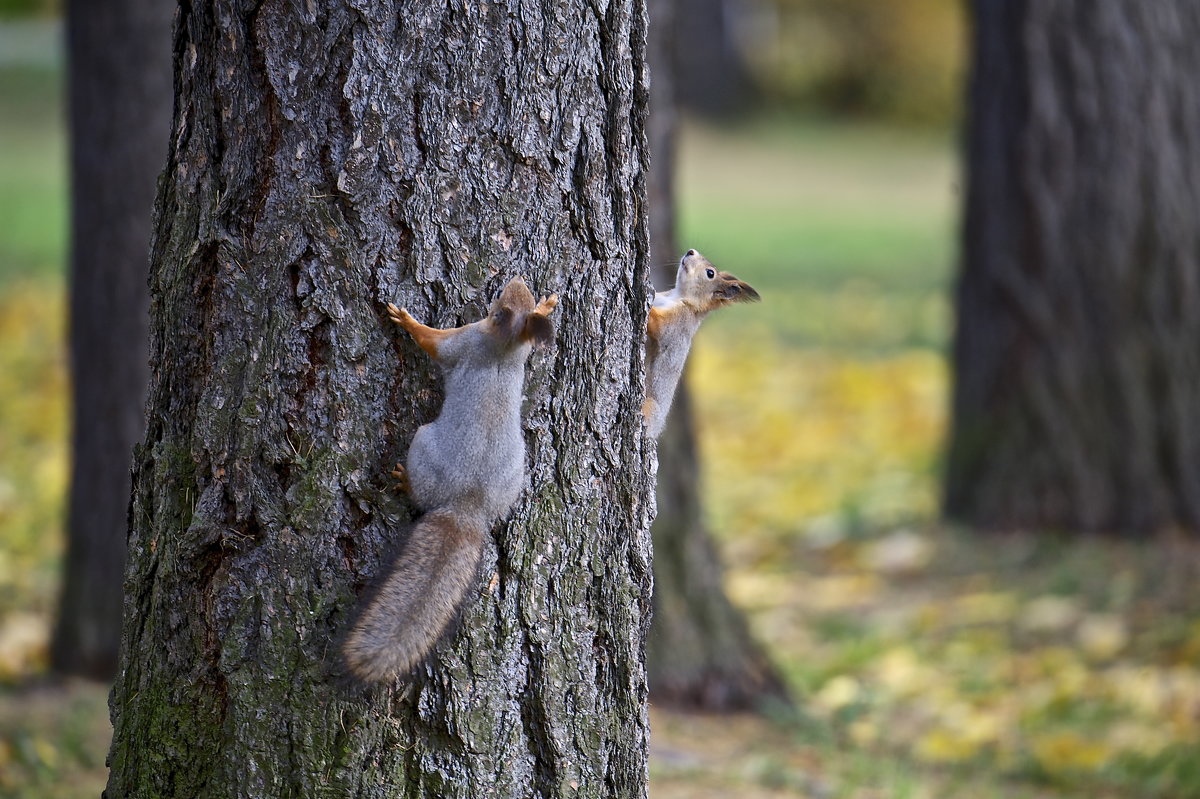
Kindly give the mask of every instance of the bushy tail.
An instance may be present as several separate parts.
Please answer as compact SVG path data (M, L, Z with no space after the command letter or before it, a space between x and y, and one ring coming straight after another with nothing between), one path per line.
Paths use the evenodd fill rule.
M423 660L454 620L469 588L476 580L485 527L477 518L448 509L429 511L417 521L406 546L376 595L365 608L344 646L344 654L351 671L367 683L389 681L409 671Z

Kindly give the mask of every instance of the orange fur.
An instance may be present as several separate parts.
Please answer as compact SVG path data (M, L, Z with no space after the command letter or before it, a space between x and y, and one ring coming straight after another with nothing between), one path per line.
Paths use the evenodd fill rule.
M433 358L437 358L439 345L446 339L456 334L463 328L436 329L417 322L407 311L389 303L388 308L388 314L392 321L404 328L418 345Z
M650 337L655 340L660 338L662 327L668 322L667 313L659 308L650 307L647 324L647 332Z

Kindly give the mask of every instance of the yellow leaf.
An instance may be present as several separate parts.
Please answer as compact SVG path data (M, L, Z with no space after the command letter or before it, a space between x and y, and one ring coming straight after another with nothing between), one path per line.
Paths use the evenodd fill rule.
M1122 617L1111 614L1090 614L1084 618L1077 631L1077 639L1083 651L1095 660L1109 660L1125 648L1129 641L1128 629Z
M1035 738L1032 742L1032 749L1034 757L1045 770L1052 773L1079 770L1095 770L1104 765L1114 753L1107 743L1093 740L1089 740L1074 732L1058 732Z
M1050 633L1063 631L1076 623L1081 613L1078 601L1067 597L1048 595L1034 598L1025 605L1020 614L1019 623L1022 628L1031 632L1043 632Z
M847 675L839 675L826 682L824 686L812 697L813 703L822 710L832 713L854 703L861 697L861 687L857 680Z
M917 695L926 689L930 683L930 673L920 662L910 647L900 647L888 651L875 663L875 677L881 685L896 695L903 697Z
M978 753L979 747L977 743L965 737L943 729L934 729L922 736L915 747L915 753L917 757L928 762L937 763L961 762L970 759Z
M35 664L44 660L49 638L49 624L46 618L30 613L18 612L9 615L0 626L0 677L9 678L23 675L29 672Z
M868 746L876 742L879 738L880 729L876 723L868 719L864 718L856 721L850 724L847 731L852 741L859 746Z
M1114 725L1109 732L1108 740L1115 750L1123 752L1133 752L1145 757L1155 757L1173 742L1172 735L1160 725L1142 724L1126 721Z
M912 574L920 571L928 565L933 556L933 545L927 538L905 528L890 533L878 540L865 545L859 553L859 561L864 568L886 574Z
M1141 715L1152 716L1160 714L1169 703L1170 696L1167 678L1160 669L1149 666L1117 666L1109 670L1106 678L1109 689L1117 700Z
M60 760L59 751L55 744L49 740L39 736L33 741L33 747L41 763L51 768L56 768Z
M979 592L972 594L968 594L958 598L955 607L956 620L961 623L972 624L1003 623L1011 619L1015 613L1019 603L1013 594L1001 592Z

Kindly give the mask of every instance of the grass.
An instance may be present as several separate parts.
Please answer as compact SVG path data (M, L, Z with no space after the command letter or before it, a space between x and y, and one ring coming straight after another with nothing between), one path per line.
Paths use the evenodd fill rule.
M104 765L111 729L107 720L106 689L91 683L76 682L54 683L33 681L0 694L0 797L16 799L72 799L97 796L103 788L106 775Z
M66 251L67 211L66 142L60 102L63 90L62 75L57 69L41 67L6 67L0 74L0 89L3 93L0 132L0 284L22 278L44 277L62 274Z
M958 178L949 140L900 132L771 118L732 130L691 126L682 140L680 178L680 241L705 252L712 261L756 285L764 294L764 305L738 323L730 315L716 317L708 324L718 331L739 323L759 326L754 336L771 335L787 348L804 347L878 353L913 347L943 347L949 325L945 290L951 269Z
M799 796L848 799L1175 797L1200 796L1200 629L1195 546L1179 540L1111 541L1052 535L984 537L935 525L940 447L949 377L942 354L950 327L946 290L952 270L957 178L949 139L775 118L729 130L689 126L682 148L681 240L760 288L765 302L715 314L700 335L692 365L711 519L729 564L728 587L785 673L799 700L799 711L718 719L652 710L651 794L655 799ZM65 204L58 76L51 71L0 72L0 213L0 463L0 797L83 797L101 790L108 734L103 686L44 682L46 637L57 585L67 456L62 294Z

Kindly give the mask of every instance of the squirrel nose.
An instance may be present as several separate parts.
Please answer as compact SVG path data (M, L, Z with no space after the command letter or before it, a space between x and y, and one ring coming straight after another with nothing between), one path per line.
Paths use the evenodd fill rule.
M686 256L694 256L698 254L696 250L694 249L689 249L686 254Z

